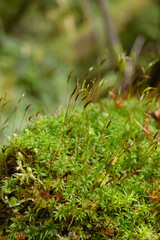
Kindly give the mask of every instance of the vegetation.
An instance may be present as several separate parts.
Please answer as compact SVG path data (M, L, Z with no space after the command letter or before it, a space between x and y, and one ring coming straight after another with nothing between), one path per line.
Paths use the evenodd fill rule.
M94 240L113 239L160 240L160 129L160 104L159 100L160 86L159 62L160 48L159 15L160 1L156 0L114 1L108 0L45 0L14 0L16 1L4 0L0 6L0 145L0 240L53 240L83 240L87 239ZM70 72L67 82L67 94L65 85L66 76ZM70 89L74 88L70 96Z
M9 145L2 147L1 162L1 171L0 220L1 224L0 229L1 238L8 239L122 239L159 239L160 220L159 207L160 194L159 190L160 178L160 166L159 157L160 153L159 132L156 128L156 121L148 114L150 109L154 110L158 107L156 99L150 100L147 93L149 89L144 90L141 99L129 99L125 101L121 100L119 94L115 96L113 91L109 92L114 100L104 100L99 103L92 103L90 96L94 85L93 81L86 86L85 81L80 89L77 84L69 99L67 110L58 111L54 116L36 116L31 124L22 131L21 135L14 135L9 141Z

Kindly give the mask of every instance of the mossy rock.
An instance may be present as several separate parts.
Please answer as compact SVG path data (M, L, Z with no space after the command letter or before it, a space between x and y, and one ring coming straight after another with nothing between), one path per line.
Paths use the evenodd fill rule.
M113 102L106 100L99 104L91 104L77 109L71 108L66 114L63 110L56 116L40 116L38 120L22 131L21 135L14 135L11 139L8 147L3 147L1 155L1 184L0 207L0 238L9 239L100 239L159 239L160 219L158 187L160 183L160 149L157 131L154 120L150 117L150 124L145 128L145 112L149 106L135 99L123 103L125 106L116 106ZM150 132L145 131L148 127Z

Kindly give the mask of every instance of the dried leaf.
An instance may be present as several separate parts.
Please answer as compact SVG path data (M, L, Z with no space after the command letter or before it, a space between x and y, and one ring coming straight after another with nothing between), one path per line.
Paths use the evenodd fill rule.
M158 122L160 122L160 111L158 110L150 110L152 109L148 110L148 114L152 117Z
M109 94L113 100L115 105L117 108L121 108L125 107L125 104L124 106L123 101L120 97L120 92L117 93L119 94L115 95L114 90L110 90L112 91L109 91Z

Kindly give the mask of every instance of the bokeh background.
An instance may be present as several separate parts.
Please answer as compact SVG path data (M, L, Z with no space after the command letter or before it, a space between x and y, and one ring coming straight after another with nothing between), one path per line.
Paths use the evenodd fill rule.
M93 73L93 77L99 74L99 63L104 58L104 54L106 50L108 51L105 63L102 70L102 76L107 82L109 88L115 87L117 72L117 58L118 54L123 53L131 57L133 50L137 51L136 64L134 71L138 71L138 66L146 66L151 61L160 56L160 0L72 0L0 0L0 95L2 96L6 91L9 99L16 103L25 92L25 96L21 104L23 109L29 104L33 104L30 114L42 107L48 112L53 113L60 104L65 105L66 99L66 83L69 72L73 70L73 77L70 84L74 86L75 82L79 77L80 81L91 66L95 66ZM152 86L158 86L160 77L160 65L157 59L152 72L152 77L149 84ZM107 90L103 95L107 95Z

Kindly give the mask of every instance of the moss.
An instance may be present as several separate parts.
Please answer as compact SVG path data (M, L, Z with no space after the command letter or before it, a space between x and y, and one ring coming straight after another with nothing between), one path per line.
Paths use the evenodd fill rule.
M153 137L157 131L151 118L150 135L146 134L142 126L145 127L145 112L149 106L145 102L134 99L124 103L124 107L120 109L111 101L105 100L98 104L91 103L84 107L76 108L69 107L67 114L63 110L59 115L51 116L41 116L35 123L24 129L21 135L12 137L10 145L5 151L1 162L5 162L7 169L2 170L1 183L0 215L4 213L4 208L8 213L6 219L2 221L0 233L8 239L152 239L158 239L159 233L158 215L159 211L158 198L158 188L160 181L160 163L159 159L160 149L158 136ZM154 198L149 197L155 190Z

